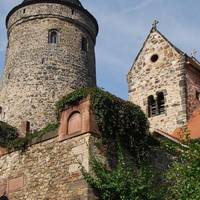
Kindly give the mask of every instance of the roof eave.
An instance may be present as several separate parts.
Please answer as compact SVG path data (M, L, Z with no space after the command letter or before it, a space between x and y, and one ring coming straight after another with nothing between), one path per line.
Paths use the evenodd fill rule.
M199 61L195 58L194 57L190 57L187 55L186 54L187 58L187 64L191 65L193 67L199 71L200 71L200 65Z

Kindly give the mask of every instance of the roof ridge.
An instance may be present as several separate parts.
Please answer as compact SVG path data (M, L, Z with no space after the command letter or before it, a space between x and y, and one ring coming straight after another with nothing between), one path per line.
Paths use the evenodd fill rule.
M177 52L178 53L185 56L186 55L188 54L185 53L177 47L171 42L170 43L169 39L167 39L165 35L160 32L157 28L153 27L150 29L150 31L143 44L133 63L131 68L129 72L132 71L133 68L137 60L145 46L150 36L153 32L156 32L163 37L163 39L167 41L170 45L170 46L176 50Z

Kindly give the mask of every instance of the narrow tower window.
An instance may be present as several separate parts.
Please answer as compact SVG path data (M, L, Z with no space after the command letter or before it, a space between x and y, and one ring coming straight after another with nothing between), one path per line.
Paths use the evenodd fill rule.
M48 42L51 44L57 44L58 42L58 34L56 30L51 30L49 31Z
M165 101L163 92L161 92L157 94L157 102L158 112L156 113L161 114L165 113Z
M44 64L45 60L46 59L42 58L42 64Z
M87 51L88 49L88 43L87 38L83 37L82 38L82 42L81 47L82 51Z
M152 117L157 115L157 109L156 102L153 96L152 95L148 97L148 117Z

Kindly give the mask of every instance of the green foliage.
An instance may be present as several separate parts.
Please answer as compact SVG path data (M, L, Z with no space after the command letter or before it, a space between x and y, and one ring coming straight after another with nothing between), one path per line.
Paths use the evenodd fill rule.
M83 169L84 176L90 185L98 191L101 200L111 200L154 199L155 193L152 192L153 176L149 165L143 164L144 159L148 158L148 145L153 141L148 135L149 124L147 119L139 107L127 101L125 101L113 95L98 88L85 88L76 91L62 98L56 105L58 118L62 110L78 103L86 97L90 97L91 103L91 109L94 113L95 119L102 137L101 145L106 145L108 154L107 155L107 161L117 160L117 164L113 166L109 165L110 169L105 166L98 159L93 158L91 165L92 165L94 176ZM116 151L118 146L135 156L135 167L129 165L126 161L121 150Z
M2 147L6 147L10 141L11 141L15 140L18 136L18 134L16 128L13 127L4 122L0 121L0 146Z
M175 152L176 152L177 155L180 155L178 159L174 161L167 175L167 179L169 183L167 197L169 200L173 199L188 200L199 200L200 198L200 140L198 141L194 141L187 144L188 147L177 148Z
M82 171L84 176L88 183L94 188L101 200L140 200L149 199L147 200L157 199L158 196L155 191L153 182L154 178L154 174L149 165L142 163L140 165L136 165L132 162L128 162L123 153L122 152L121 148L119 148L117 154L117 163L114 168L110 169L105 165L98 159L94 157L91 162L93 173L87 173L83 168Z
M86 88L75 91L64 97L59 101L58 101L56 105L57 111L57 115L65 108L77 103L81 100L89 96L90 96L91 100L91 109L95 115L95 119L99 129L102 135L102 139L104 144L108 144L110 142L114 143L118 140L121 144L121 145L131 150L135 145L139 143L139 141L143 141L148 133L149 124L147 119L144 114L139 107L127 101L125 101L113 95L98 88Z
M34 141L32 140L37 140L41 138L46 134L58 128L58 124L48 124L46 127L39 131L32 133L27 134L26 137L22 138L18 137L17 139L15 136L15 138L11 140L10 139L6 142L8 143L4 143L4 147L8 148L10 150L21 150L22 152L26 150L29 145Z

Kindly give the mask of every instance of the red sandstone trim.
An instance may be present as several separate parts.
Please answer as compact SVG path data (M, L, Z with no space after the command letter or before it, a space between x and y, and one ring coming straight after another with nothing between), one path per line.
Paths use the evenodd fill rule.
M58 133L58 141L60 142L64 140L79 136L84 134L89 133L93 134L100 135L95 119L94 115L91 110L91 101L89 95L88 97L81 101L76 105L72 106L69 108L63 111L62 112L61 114L60 125ZM79 131L77 128L77 132L71 133L69 132L68 128L71 122L69 122L70 117L74 114L72 113L79 113L81 118L80 122L77 118L77 122L76 124L76 120L73 125L80 129ZM76 130L76 127L73 128Z

